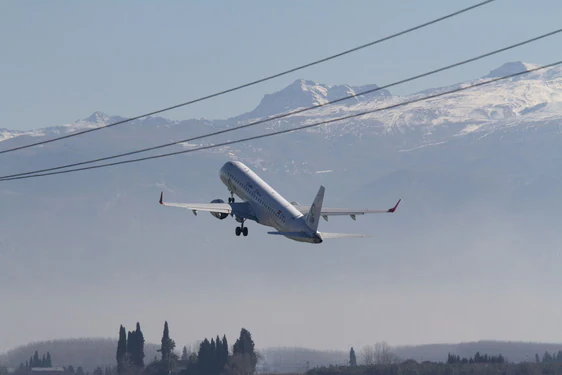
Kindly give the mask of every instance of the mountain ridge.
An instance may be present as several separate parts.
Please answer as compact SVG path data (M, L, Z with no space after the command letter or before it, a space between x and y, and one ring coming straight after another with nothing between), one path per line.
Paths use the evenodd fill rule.
M263 118L295 110L301 108L317 106L350 95L355 95L352 99L322 108L314 109L295 116L304 117L332 117L339 114L347 114L351 111L358 111L375 106L390 105L423 95L433 94L476 82L534 68L536 64L515 61L504 64L478 79L445 87L429 89L405 96L394 96L386 89L363 95L356 95L361 92L379 87L373 84L360 86L342 85L331 85L303 79L298 79L286 87L276 92L264 95L259 104L251 111L229 119L219 120L190 119L179 121L157 116L150 116L133 122L141 126L159 125L180 127L184 124L198 122L209 124L216 123L220 128L228 124L236 124L252 119ZM27 135L35 137L65 133L103 126L115 122L122 121L127 118L119 115L109 115L101 111L96 111L90 115L71 124L41 128L29 131L16 131L3 128L0 133L0 142ZM514 112L510 106L500 105L500 101L489 109L474 108L471 120L481 120L498 119L505 119L521 113L525 114L548 109L548 97L542 102L534 102L529 106ZM499 89L492 93L497 97L513 90L521 80L536 81L544 77L547 81L562 77L562 68L552 67L544 71L534 72L508 80L490 85ZM393 116L397 113L408 113L408 106L394 110L385 111ZM437 121L436 117L444 117L442 113L432 110L434 114L427 117ZM431 99L430 102L437 103L446 102L448 95L443 98ZM412 105L418 108L428 106L425 101ZM409 121L417 121L424 118L417 114ZM562 107L562 100L559 95L554 102ZM439 122L451 122L452 119L443 118ZM451 96L462 96L466 93L458 93ZM540 89L548 89L549 85L543 85ZM378 113L370 117L379 117ZM502 85L506 86L502 93ZM560 91L559 85L555 90Z

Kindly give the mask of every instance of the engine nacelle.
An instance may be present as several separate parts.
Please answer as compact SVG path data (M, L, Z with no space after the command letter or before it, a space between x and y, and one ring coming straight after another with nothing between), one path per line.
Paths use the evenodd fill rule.
M221 213L211 212L211 215L221 220L222 220L228 217L228 214L224 213ZM210 202L211 203L223 203L225 202L221 199L215 199Z

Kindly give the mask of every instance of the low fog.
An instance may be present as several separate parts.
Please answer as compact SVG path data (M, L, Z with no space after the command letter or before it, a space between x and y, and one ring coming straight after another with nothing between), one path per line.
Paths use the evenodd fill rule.
M358 217L356 223L347 216L320 222L320 230L372 234L373 238L326 241L318 246L298 243L266 234L267 228L251 223L249 238L234 236L235 223L231 218L220 221L203 212L196 217L189 211L161 208L157 203L158 185L114 189L113 200L93 186L86 196L71 190L76 177L62 179L68 188L63 198L39 198L24 194L11 198L13 203L29 198L34 205L33 214L16 208L10 217L2 215L3 245L0 276L3 300L0 345L2 351L31 341L72 337L117 337L119 325L131 326L141 321L147 342L159 342L164 321L168 320L172 337L180 347L217 334L235 337L242 326L251 331L258 347L291 346L343 350L385 340L392 345L456 342L483 339L538 341L556 341L562 328L559 318L562 302L553 297L560 282L560 220L545 201L535 195L537 210L528 215L472 201L460 205L451 200L433 210L414 184L368 200L354 198L355 181L327 184L325 205L340 206L347 201L351 207L390 207L395 203L386 196L404 199L396 214ZM198 171L203 178L198 187L187 187L184 194L165 192L172 198L182 197L184 201L206 201L227 195L218 178L216 169ZM300 186L291 186L291 176L264 172L260 174L282 193L303 203L315 194L318 184L295 177ZM102 191L106 181L94 179Z

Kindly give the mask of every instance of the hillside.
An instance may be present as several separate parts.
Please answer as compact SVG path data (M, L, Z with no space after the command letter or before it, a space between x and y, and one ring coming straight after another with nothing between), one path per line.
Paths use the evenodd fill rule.
M87 371L92 371L98 366L102 367L115 365L115 360L117 340L100 338L80 338L76 339L58 340L36 342L21 346L9 351L3 355L3 361L13 368L17 368L20 363L24 363L32 356L36 350L40 354L50 352L53 359L53 366L67 366L71 365L76 368L81 366ZM147 343L145 346L145 363L149 363L157 354L158 345Z

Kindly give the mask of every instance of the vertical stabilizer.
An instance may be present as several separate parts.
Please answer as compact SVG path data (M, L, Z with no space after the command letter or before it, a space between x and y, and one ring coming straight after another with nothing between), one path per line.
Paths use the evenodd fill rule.
M316 232L318 227L319 220L321 216L321 210L324 196L325 188L321 186L306 216L306 222L309 227Z

